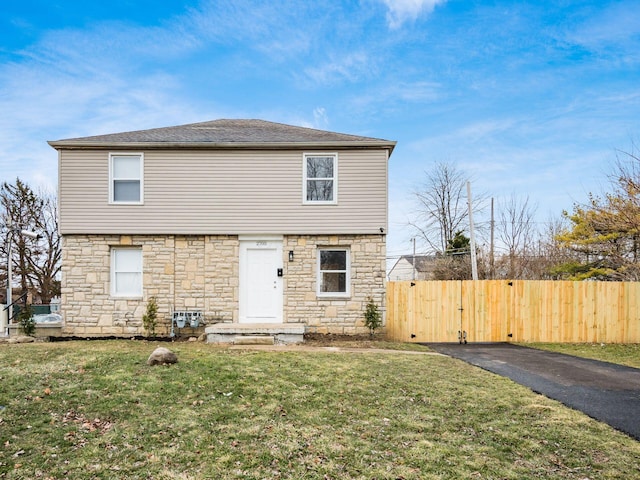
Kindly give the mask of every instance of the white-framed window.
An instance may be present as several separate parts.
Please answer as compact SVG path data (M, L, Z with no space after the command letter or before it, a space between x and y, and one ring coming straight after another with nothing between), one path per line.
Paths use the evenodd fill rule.
M111 250L111 292L112 296L123 297L142 297L143 290L142 283L142 249L139 247L113 247Z
M337 204L338 182L338 157L337 153L305 153L303 156L303 203L308 204Z
M350 294L350 250L347 248L327 248L318 248L317 269L318 274L317 283L317 295L323 297L348 297Z
M143 204L143 181L144 161L142 153L109 153L109 173L110 177L109 192L109 199L110 203L125 204Z

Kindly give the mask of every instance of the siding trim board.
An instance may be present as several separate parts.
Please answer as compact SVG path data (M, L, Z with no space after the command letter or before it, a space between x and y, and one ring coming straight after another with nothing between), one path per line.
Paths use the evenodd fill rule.
M360 150L382 149L391 153L396 142L379 141L375 142L361 142L356 146L349 142L338 142L294 143L290 142L284 143L209 143L157 142L118 142L111 144L88 142L69 142L61 140L47 142L50 146L58 150L102 150L106 148L117 149L133 149L150 150L179 149L214 150L224 151L245 150L270 150L287 151L305 149L337 149Z

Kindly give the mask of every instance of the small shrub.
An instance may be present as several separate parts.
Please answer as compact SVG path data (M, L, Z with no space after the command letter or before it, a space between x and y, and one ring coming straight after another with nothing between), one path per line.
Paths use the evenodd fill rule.
M372 297L368 297L365 311L364 315L365 319L365 325L369 330L372 337L376 329L380 328L382 325L382 317L378 307L374 302Z
M19 325L19 329L24 335L29 336L33 336L36 330L36 326L35 322L33 318L33 313L30 305L25 305L19 312L17 317Z
M146 312L142 318L144 328L147 332L148 336L152 337L155 336L155 331L157 324L157 313L158 309L157 302L155 297L151 297L148 302Z

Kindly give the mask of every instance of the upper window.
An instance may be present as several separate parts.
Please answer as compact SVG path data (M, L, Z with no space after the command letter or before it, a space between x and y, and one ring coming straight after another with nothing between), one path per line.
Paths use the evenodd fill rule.
M337 154L304 154L304 190L303 197L304 203L321 204L332 204L337 203Z
M139 204L143 203L143 156L141 153L137 154L125 154L110 154L110 203Z
M113 296L128 297L142 297L142 248L112 248L111 255L111 292Z
M349 283L350 271L349 249L318 249L318 296L350 296L350 281Z

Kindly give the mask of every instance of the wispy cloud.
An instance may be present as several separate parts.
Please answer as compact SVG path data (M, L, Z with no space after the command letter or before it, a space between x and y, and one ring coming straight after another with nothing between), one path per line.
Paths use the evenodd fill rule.
M444 4L448 0L383 0L388 8L387 21L390 29L399 29L406 21L415 21L421 14L428 15L433 11L437 5Z
M325 107L318 107L313 110L314 124L314 128L323 129L328 128L329 124L329 119Z
M343 81L352 82L360 81L365 77L377 76L378 67L376 59L370 57L366 51L360 51L341 55L332 53L326 62L316 67L309 67L304 70L305 79L315 85L334 85Z
M635 0L628 0L610 4L586 17L575 29L567 33L567 39L590 48L597 48L634 42L640 39L640 4Z
M346 105L354 112L358 112L362 116L384 116L392 112L402 111L408 105L412 105L417 108L422 108L426 105L431 105L445 100L448 94L446 88L441 84L437 82L418 81L414 82L406 81L398 81L388 78L383 82L377 82L350 97Z
M250 47L275 61L280 61L309 50L313 41L315 30L314 25L322 23L320 18L316 24L309 24L307 20L309 8L305 3L296 4L295 8L287 8L278 2L258 2L247 0L241 0L230 2L222 2L211 0L205 0L196 8L190 8L185 15L177 19L177 24L183 29L206 41L226 45L235 45L239 43ZM303 23L308 28L302 28Z
M419 81L411 83L407 82L401 82L389 86L383 89L383 96L387 99L396 101L399 100L412 103L420 103L431 102L437 100L441 100L444 94L443 87L440 83L434 82Z

